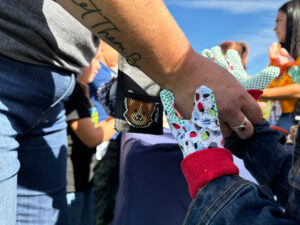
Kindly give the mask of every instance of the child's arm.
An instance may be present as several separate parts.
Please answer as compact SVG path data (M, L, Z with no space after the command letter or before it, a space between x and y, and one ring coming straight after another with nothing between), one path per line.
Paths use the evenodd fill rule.
M105 141L111 138L116 132L114 129L114 121L116 120L110 117L100 123L92 121L92 117L90 109L91 109L92 105L85 93L87 91L86 88L82 88L82 84L77 81L73 92L69 99L65 104L67 118L67 122L69 126L74 132L79 139L87 146L91 148L96 146Z
M96 127L94 125L90 117L87 118L84 118L76 120L69 121L69 124L72 129L77 136L84 144L90 148L91 148L95 147L105 141L109 140L116 132L114 128L115 119L110 117L105 120L98 123Z

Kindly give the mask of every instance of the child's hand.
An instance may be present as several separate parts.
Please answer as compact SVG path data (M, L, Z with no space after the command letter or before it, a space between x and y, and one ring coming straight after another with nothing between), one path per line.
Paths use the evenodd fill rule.
M281 49L281 45L276 43L273 43L269 49L269 56L271 60L271 64L280 68L285 72L288 66L289 67L294 66L296 63L292 56L290 56L286 49L282 48Z
M195 95L194 104L194 108L191 120L186 120L178 118L178 116L174 107L174 97L173 93L167 90L163 90L159 93L163 104L168 122L172 132L178 143L183 153L184 157L194 152L199 151L203 149L214 148L223 148L223 137L220 130L220 126L219 122L217 109L214 96L212 90L204 86L200 86L196 91Z

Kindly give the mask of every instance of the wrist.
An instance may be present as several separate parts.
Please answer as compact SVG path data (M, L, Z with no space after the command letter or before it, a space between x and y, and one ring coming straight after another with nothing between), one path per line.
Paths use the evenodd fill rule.
M181 165L183 172L188 183L189 189L190 194L192 198L196 195L197 191L202 187L213 180L226 175L237 175L239 172L237 167L233 163L233 158L231 152L226 149L222 148L213 148L211 149L207 149L199 151L195 153L191 154L184 159Z
M191 50L186 56L182 63L178 68L178 69L172 77L165 85L164 88L174 93L176 109L180 112L183 117L187 119L191 117L191 113L193 106L193 98L195 91L199 86L203 85L208 87L214 91L224 89L220 86L223 86L220 81L221 75L229 84L229 82L233 84L236 82L232 75L223 68L219 66L215 63L208 59Z
M203 83L201 80L201 67L204 62L202 63L205 59L199 56L195 51L191 49L184 57L181 62L173 72L172 76L170 76L168 80L162 88L172 91L175 97L175 102L176 108L183 118L188 119L191 117L191 113L193 106L193 99L196 89Z

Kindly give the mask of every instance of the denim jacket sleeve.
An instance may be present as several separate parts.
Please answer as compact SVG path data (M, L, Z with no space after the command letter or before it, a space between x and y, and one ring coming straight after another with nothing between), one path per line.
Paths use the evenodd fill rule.
M185 220L183 225L294 225L299 224L293 219L287 217L282 207L277 204L274 199L271 190L264 186L260 186L244 179L238 176L224 176L210 182L199 190L190 206Z
M225 146L235 155L243 159L246 167L261 185L265 185L269 187L277 198L279 204L285 208L285 216L296 219L300 224L300 132L297 132L294 150L289 150L284 147L285 139L285 135L278 131L271 129L267 121L263 121L254 127L254 134L249 140L241 140L235 136L225 139Z
M285 141L285 135L281 132L270 128L267 121L263 121L254 127L254 133L252 137L246 140L242 140L235 136L234 135L225 139L225 147L230 150L233 154L242 159L243 159L245 166L261 185L264 185L268 187L272 190L273 194L277 196L279 202L282 206L286 206L290 189L288 178L288 174L291 168L293 159L293 155L292 151L287 150L284 145Z
M284 147L285 138L283 134L270 128L267 122L264 121L255 127L255 132L252 138L248 140L241 140L234 136L225 140L225 146L231 150L236 155L244 160L246 166L262 185L257 185L238 176L223 176L216 179L201 188L195 196L191 205L184 223L186 225L266 225L295 225L300 223L300 192L299 194L300 183L299 179L300 155L296 145L294 158L292 151L287 151ZM274 201L274 194L277 195L278 201Z

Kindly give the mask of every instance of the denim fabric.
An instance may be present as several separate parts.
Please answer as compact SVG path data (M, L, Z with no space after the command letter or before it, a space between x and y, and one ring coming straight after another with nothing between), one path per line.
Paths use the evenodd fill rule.
M0 55L0 216L1 224L10 225L20 224L41 225L67 224L65 192L66 179L65 175L67 150L66 127L64 108L62 101L66 100L74 88L74 77L64 72L51 68L23 63L10 59Z
M285 217L283 209L275 202L271 190L266 187L257 185L249 181L243 179L237 176L224 176L213 181L199 190L190 206L184 225L294 225L298 224L294 221Z
M94 225L95 223L94 208L94 193L92 188L84 191L72 192L66 194L68 209L69 225Z
M295 116L294 113L282 113L282 114L279 118L279 119L276 124L276 126L280 127L284 129L288 132L290 131L290 127L297 124L297 122L295 122L294 117Z
M256 179L259 184L270 187L278 199L282 207L286 205L289 194L290 186L288 180L288 174L292 164L292 157L293 153L285 148L285 144L286 140L285 135L281 132L270 128L268 122L264 120L259 124L254 127L254 133L252 137L246 140L241 140L235 135L225 139L225 147L238 157L244 160L245 166Z
M237 176L224 176L213 181L204 187L199 191L190 207L185 224L191 225L196 224L215 225L213 224L232 225L254 225L276 225L299 224L299 205L300 201L299 188L300 183L299 176L299 164L297 156L297 146L293 164L293 152L286 149L284 145L285 141L285 136L279 131L271 129L266 121L263 121L254 127L254 134L250 139L242 140L235 136L225 139L225 147L232 151L235 155L243 159L246 167L261 185L256 185ZM274 200L273 195L276 195L278 201ZM289 176L288 175L292 166L292 169Z

